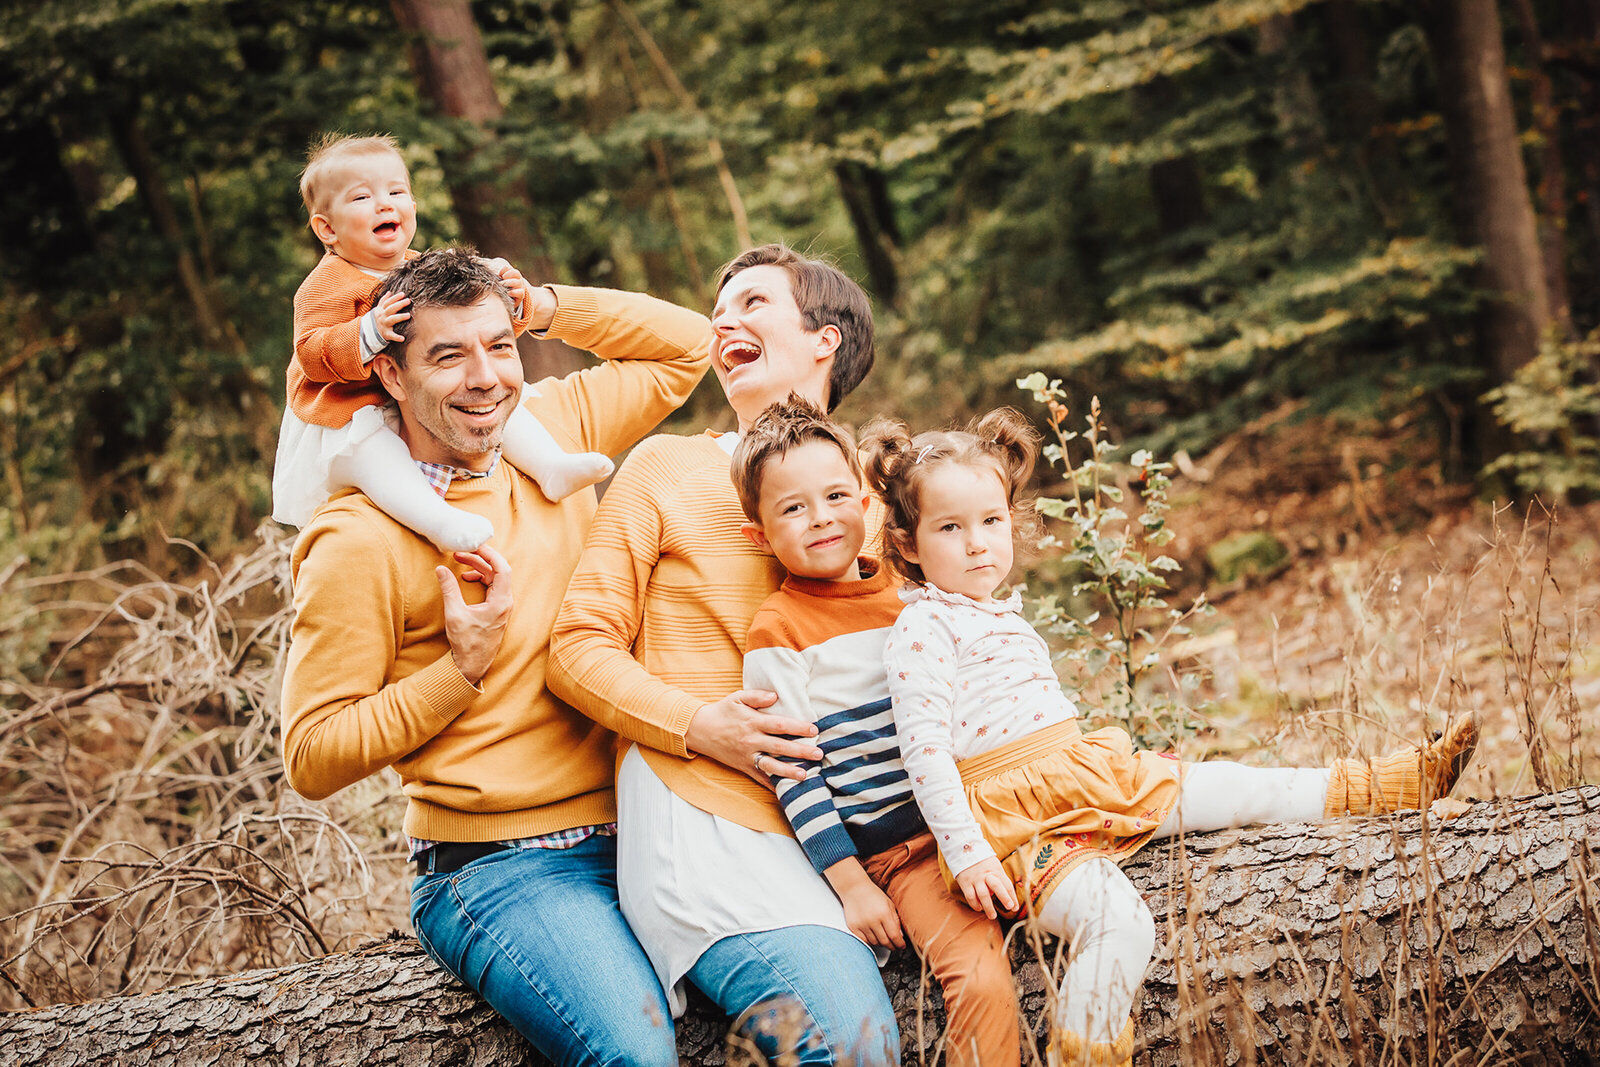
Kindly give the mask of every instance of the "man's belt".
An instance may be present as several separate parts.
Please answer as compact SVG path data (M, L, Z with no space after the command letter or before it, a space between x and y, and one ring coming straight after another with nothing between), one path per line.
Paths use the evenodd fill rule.
M415 862L418 875L453 873L475 860L507 850L510 846L500 842L444 843L435 845L418 856Z

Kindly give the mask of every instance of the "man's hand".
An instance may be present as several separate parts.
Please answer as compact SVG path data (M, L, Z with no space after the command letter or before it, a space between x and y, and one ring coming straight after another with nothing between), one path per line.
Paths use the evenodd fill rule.
M455 577L449 569L441 565L435 568L443 598L446 632L453 658L462 675L476 688L487 672L501 644L512 607L512 597L509 564L499 552L487 543L472 551L454 553L454 559L470 569L461 576L463 580L482 583L487 591L484 601L476 605L466 604Z
M391 342L399 342L405 339L396 331L396 324L410 318L409 306L410 298L403 293L389 293L375 305L372 311L374 323L380 336L385 340Z
M1018 905L1012 881L1006 874L998 859L990 857L964 869L955 875L955 881L968 905L992 919L997 918L997 903L1000 913L1011 914L1017 912Z
M770 789L772 776L803 780L806 771L787 763L786 759L819 760L823 755L819 748L789 738L814 736L817 731L814 724L761 711L775 703L777 698L774 693L758 690L741 690L714 702L703 705L691 719L686 732L686 745L690 750L713 758L733 769L742 771Z
M849 930L868 944L901 949L905 943L897 912L892 902L880 888L869 879L857 858L851 857L831 865L824 873L841 901Z

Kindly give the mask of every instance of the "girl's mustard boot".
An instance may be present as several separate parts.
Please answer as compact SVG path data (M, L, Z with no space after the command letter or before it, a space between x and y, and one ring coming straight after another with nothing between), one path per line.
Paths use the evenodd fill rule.
M1431 801L1447 795L1471 759L1479 736L1476 718L1470 714L1453 720L1443 735L1421 748L1410 747L1370 760L1341 758L1332 763L1324 812L1329 818L1345 814L1368 815L1420 808Z

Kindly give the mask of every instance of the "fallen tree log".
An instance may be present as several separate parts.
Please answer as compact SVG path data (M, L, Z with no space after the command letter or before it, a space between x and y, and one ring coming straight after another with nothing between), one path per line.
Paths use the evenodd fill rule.
M1600 1048L1600 786L1480 805L1450 823L1413 813L1394 818L1280 825L1201 835L1147 850L1126 869L1149 901L1166 940L1146 979L1138 1014L1139 1064L1330 1063L1596 1063ZM359 950L285 968L253 971L139 995L0 1015L0 1046L5 1064L68 1067L91 1064L208 1065L503 1065L544 1063L494 1013L435 966L411 937L397 934ZM899 953L884 972L906 1039L906 1063L935 1063L943 1020L940 1000L909 953ZM678 1030L683 1063L729 1063L724 1022L704 1000L695 1000ZM1048 982L1033 958L1037 940L1020 924L1012 933L1028 1025L1043 1034Z

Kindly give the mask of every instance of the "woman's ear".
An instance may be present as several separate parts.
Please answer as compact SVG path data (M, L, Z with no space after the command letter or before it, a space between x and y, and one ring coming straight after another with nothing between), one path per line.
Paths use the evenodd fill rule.
M842 339L842 333L835 324L826 324L813 333L815 360L820 361L832 357L836 352Z

